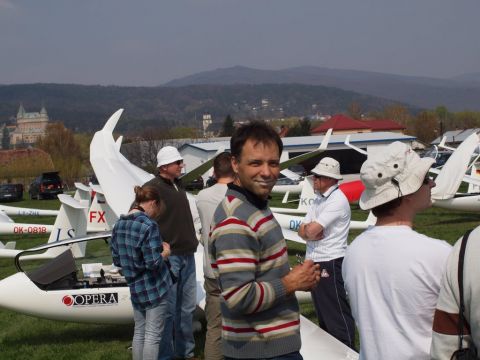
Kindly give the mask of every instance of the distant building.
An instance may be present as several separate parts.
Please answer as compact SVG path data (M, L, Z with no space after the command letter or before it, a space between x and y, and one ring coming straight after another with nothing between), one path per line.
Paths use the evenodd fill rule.
M206 113L204 114L203 115L202 121L203 133L203 137L205 137L212 136L207 133L207 130L212 123L212 119L211 114L207 113Z
M46 130L49 120L47 112L43 105L40 112L26 112L22 104L21 103L16 118L16 126L14 131L10 135L10 145L13 147L20 147L34 144L38 139L46 134Z
M443 136L446 137L445 145L446 143L450 146L457 146L473 133L478 133L480 130L480 128L473 128L469 129L459 129L455 130L447 131L442 136L438 137L430 143L433 145L438 145L441 141Z
M406 128L392 120L385 119L379 120L357 120L341 114L338 114L333 116L320 125L310 131L312 135L318 135L326 133L331 128L333 129L333 133L338 134L357 133L380 132L385 132L383 131L403 133Z

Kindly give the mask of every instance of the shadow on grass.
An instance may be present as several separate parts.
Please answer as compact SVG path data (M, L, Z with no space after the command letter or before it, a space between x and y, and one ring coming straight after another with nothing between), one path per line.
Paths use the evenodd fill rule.
M422 223L421 226L434 226L434 225L438 226L442 225L461 224L474 223L478 224L480 222L480 218L476 215L472 214L469 214L469 216L465 216L456 218L450 218L442 219L436 218L438 219L432 219L432 221Z
M133 334L133 324L123 325L94 325L64 324L67 326L43 326L39 329L33 332L28 329L15 334L9 334L3 338L2 342L4 346L45 345L85 343L91 341L98 343L116 341L131 341Z

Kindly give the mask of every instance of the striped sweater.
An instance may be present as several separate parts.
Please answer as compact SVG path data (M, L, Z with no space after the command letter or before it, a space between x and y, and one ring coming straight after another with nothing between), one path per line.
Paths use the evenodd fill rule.
M281 278L290 272L286 243L279 225L266 205L259 208L259 201L252 200L253 194L231 183L224 199L215 212L209 240L209 250L215 275L218 279L223 298L221 306L222 316L223 355L234 358L268 358L299 351L301 345L300 334L299 307L294 295L287 296Z

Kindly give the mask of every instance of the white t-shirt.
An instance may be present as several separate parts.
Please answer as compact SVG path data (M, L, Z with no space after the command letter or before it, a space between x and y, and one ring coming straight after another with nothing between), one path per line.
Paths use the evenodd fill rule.
M465 318L470 326L471 333L470 337L477 349L480 349L480 283L479 279L480 273L480 225L470 234L465 251L463 279L464 290ZM452 252L448 258L445 272L442 282L439 298L437 304L437 310L445 314L455 314L458 318L460 302L458 276L459 254L463 235L455 245ZM431 353L431 358L437 360L449 360L453 352L458 349L458 335L449 332L452 321L450 316L441 316L437 312L437 320L438 328L433 333ZM459 325L454 322L455 326ZM469 338L467 335L465 339Z
M347 240L351 215L350 207L347 199L341 190L336 185L331 187L322 195L317 194L303 221L305 224L314 221L320 224L324 229L323 234L323 238L319 240L306 242L306 258L316 262L329 261L344 256L347 245Z
M208 278L214 279L215 277L211 265L208 249L208 238L210 230L210 226L216 209L225 196L227 189L228 189L227 184L218 184L218 183L210 187L202 190L197 194L196 199L197 208L199 213L202 226L200 242L204 247L204 262L203 266L204 270L204 275Z
M344 259L342 271L346 289L350 299L351 308L360 334L360 359L428 359L432 335L433 316L440 288L440 284L447 258L452 248L447 242L430 238L414 231L409 226L375 226L369 228L355 239L348 248Z

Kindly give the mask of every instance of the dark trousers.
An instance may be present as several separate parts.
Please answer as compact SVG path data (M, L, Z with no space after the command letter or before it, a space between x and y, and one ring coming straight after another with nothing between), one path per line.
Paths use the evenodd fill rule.
M318 318L319 326L324 330L354 350L355 338L355 325L350 306L346 294L342 274L342 269L343 257L324 262L316 262L316 264L320 264L321 278L319 282L312 291L312 298Z

